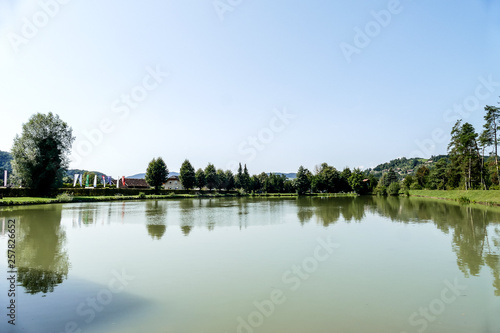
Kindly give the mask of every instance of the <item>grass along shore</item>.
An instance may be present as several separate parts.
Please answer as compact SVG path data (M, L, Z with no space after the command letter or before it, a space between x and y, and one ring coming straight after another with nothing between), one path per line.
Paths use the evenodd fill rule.
M500 191L496 190L490 190L486 191L482 190L471 190L467 191L463 190L409 190L410 196L421 197L446 200L456 201L464 203L473 203L489 205L496 205L500 206Z
M92 202L118 201L135 200L156 200L161 199L202 198L242 197L275 198L290 198L299 196L295 193L273 193L239 194L212 192L214 193L192 194L178 194L172 193L164 195L144 195L146 194L132 195L96 196L72 196L65 193L61 194L54 198L36 197L5 197L0 200L0 206L36 205L41 204ZM310 196L327 197L354 197L358 195L351 193L326 193L324 194L313 194Z

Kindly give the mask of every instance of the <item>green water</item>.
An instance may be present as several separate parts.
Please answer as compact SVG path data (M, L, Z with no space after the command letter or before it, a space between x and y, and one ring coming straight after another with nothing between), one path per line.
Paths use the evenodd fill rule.
M500 332L500 210L486 207L468 206L424 199L360 197L353 198L255 199L232 199L174 200L52 205L3 208L0 212L0 271L0 332L165 332L180 333L245 332L319 332ZM15 227L15 297L9 297L8 231L9 219ZM8 323L9 301L15 300L15 326Z

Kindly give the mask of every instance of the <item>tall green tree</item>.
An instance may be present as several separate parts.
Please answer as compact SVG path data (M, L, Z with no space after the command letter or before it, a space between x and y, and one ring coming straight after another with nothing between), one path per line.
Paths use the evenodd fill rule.
M196 176L195 171L189 160L186 159L181 166L179 178L184 188L189 189L191 189L195 187L196 183Z
M391 184L395 182L398 182L398 176L394 170L393 168L390 168L387 174L386 174L384 186L388 187Z
M201 191L203 188L206 184L206 180L205 173L203 170L204 169L199 168L196 172L195 177L196 175L196 185Z
M225 173L226 181L227 182L226 189L227 190L229 191L234 189L235 187L235 181L234 176L231 170L227 170Z
M431 189L443 190L446 189L446 185L448 181L447 173L448 163L446 159L442 158L437 161L432 169L430 170L428 178L428 183Z
M154 187L156 194L163 184L167 181L169 173L167 166L162 158L158 157L153 159L149 164L147 168L146 173L145 179L150 186Z
M217 182L216 187L218 190L227 189L227 181L226 174L222 169L218 169L216 172L217 178Z
M207 189L211 190L216 187L217 183L217 175L215 167L213 164L209 163L205 169L204 171Z
M72 128L70 127L56 115L51 113L45 114L38 113L31 116L27 123L23 124L21 136L16 135L11 152L13 157L12 164L14 176L21 181L22 185L29 187L37 194L41 195L45 195L49 193L51 188L55 187L62 182L64 171L68 166L69 161L68 156L75 138L72 135Z
M461 120L458 120L451 130L451 141L448 147L449 152L452 163L456 165L461 172L463 178L463 182L465 190L472 189L477 175L475 172L480 169L480 164L478 147L476 139L477 139L478 135L475 131L473 126L469 123L461 124Z
M300 166L296 175L295 184L295 188L298 194L302 195L310 191L311 187L311 175L310 171L302 166Z
M248 192L250 189L250 177L246 164L244 165L244 169L240 180L241 186L244 190Z
M340 190L343 192L349 192L353 191L353 190L349 183L349 179L352 174L352 173L349 167L347 167L341 172L340 177Z
M495 160L495 165L497 174L500 174L499 170L498 155L498 127L500 120L500 108L491 106L485 106L486 115L484 117L485 122L484 126L484 130L482 134L480 139L482 143L493 147L493 152Z
M428 177L430 173L430 171L428 167L424 165L421 165L417 170L415 175L418 183L422 188L426 188L427 186L428 181Z
M242 188L243 169L241 163L240 162L239 165L237 172L235 176L235 186L237 189Z

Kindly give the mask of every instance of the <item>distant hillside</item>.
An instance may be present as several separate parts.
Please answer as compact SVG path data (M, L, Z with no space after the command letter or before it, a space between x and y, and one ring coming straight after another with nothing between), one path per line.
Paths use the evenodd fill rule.
M368 169L368 171L376 175L380 175L383 173L388 172L391 168L402 176L409 175L414 175L420 166L425 165L429 167L432 167L434 163L443 158L448 158L448 155L439 155L437 156L433 156L429 159L419 158L412 158L408 159L404 157L392 160L389 162L381 164L372 169Z
M135 179L145 179L145 173L141 173L130 176L126 177L126 178ZM170 172L169 175L169 177L175 176L179 176L179 173L177 172Z
M0 151L0 170L2 173L2 178L3 176L3 171L6 170L10 173L11 172L12 172L11 162L12 158L11 154L8 152Z

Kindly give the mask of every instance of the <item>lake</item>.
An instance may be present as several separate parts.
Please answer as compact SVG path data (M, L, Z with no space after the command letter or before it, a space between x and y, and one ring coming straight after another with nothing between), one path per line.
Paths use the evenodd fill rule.
M2 254L0 289L0 332L170 332L174 333L333 332L407 332L500 332L500 208L466 206L449 202L415 198L358 197L354 198L321 198L279 199L230 198L61 204L2 208L0 212L0 249ZM14 273L9 273L8 256L14 254L16 266ZM7 252L10 237L15 240L14 252ZM8 323L15 314L15 326Z

